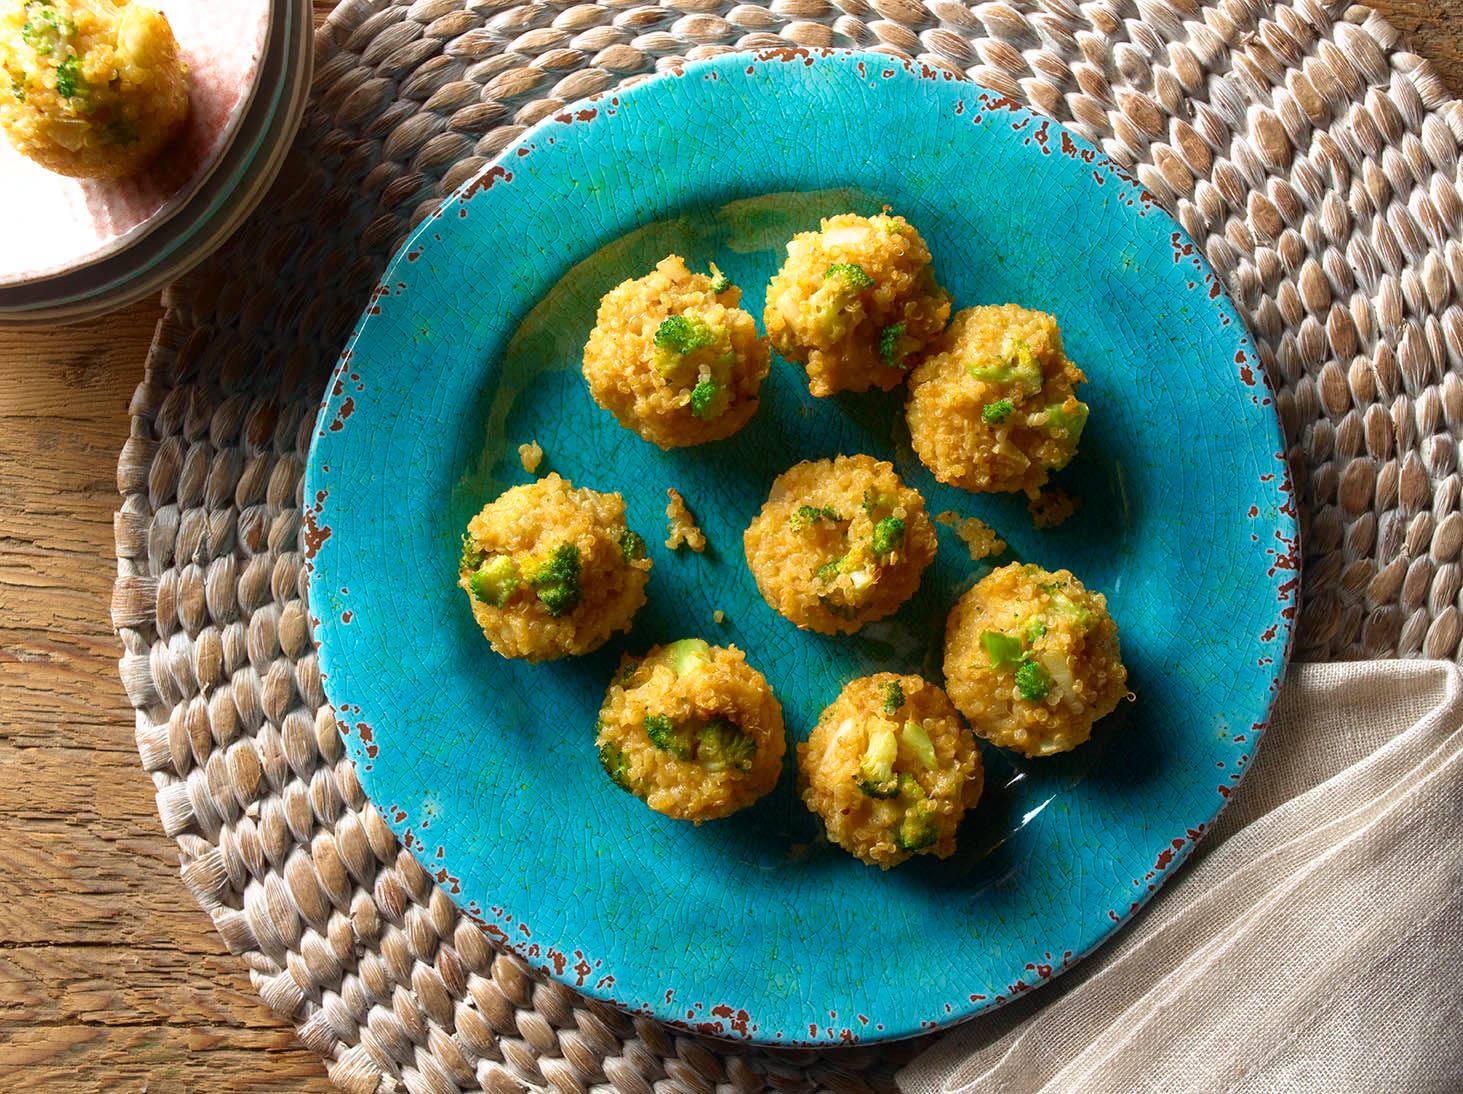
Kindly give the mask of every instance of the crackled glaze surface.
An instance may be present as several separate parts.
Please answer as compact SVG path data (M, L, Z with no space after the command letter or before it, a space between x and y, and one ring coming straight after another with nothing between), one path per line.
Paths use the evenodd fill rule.
M834 1043L913 1034L1003 1003L1056 975L1127 920L1186 855L1248 767L1282 672L1298 590L1296 526L1271 398L1243 327L1191 243L1130 177L1067 132L976 86L875 55L794 52L720 58L547 120L422 225L387 272L343 358L321 412L306 484L310 598L328 691L365 788L409 848L494 937L576 988L691 1028L772 1043ZM1092 743L1062 758L1029 762L987 749L988 793L963 826L958 855L879 873L821 842L786 769L779 789L751 810L698 829L660 817L608 784L592 749L595 712L618 654L688 634L743 647L777 690L796 741L849 678L881 670L937 672L944 613L968 583L1013 557L1071 569L1110 599L1137 699L1100 725ZM1057 480L1085 501L1066 526L1037 533L1020 499L973 496L936 484L911 453L897 393L810 399L800 369L776 360L758 417L734 439L664 454L623 429L592 403L576 365L600 293L674 249L695 266L714 260L741 285L754 316L787 238L836 210L874 211L887 202L920 226L958 306L1016 300L1057 314L1071 355L1086 370L1092 415L1078 458ZM455 585L459 530L487 497L526 479L515 447L532 439L545 447L545 466L581 485L621 491L656 564L634 632L591 657L535 667L497 659L481 639ZM1004 556L974 564L949 527L919 593L896 615L847 638L800 633L763 603L742 560L741 535L775 475L797 460L858 451L889 459L931 507L985 518L1012 546ZM704 556L663 550L665 488L683 492L711 543Z

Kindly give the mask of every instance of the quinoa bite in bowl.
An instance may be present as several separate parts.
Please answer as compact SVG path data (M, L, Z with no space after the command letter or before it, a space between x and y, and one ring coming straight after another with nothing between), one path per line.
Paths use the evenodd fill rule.
M53 172L73 177L116 178L140 172L181 129L189 111L188 73L166 15L128 0L3 0L0 9L0 128L18 152Z
M786 247L786 260L768 284L763 320L774 349L806 369L811 395L822 397L841 391L890 390L902 383L910 363L945 326L951 307L949 294L936 282L929 248L917 230L902 217L884 213L869 218L850 213L824 218L818 230L798 234Z
M945 636L944 669L948 693L980 737L1033 758L1068 751L1089 739L1094 721L1111 713L1129 693L1115 625L1102 594L1088 591L1068 570L1048 571L1036 565L1013 563L993 571L964 594L949 614Z
M864 624L895 612L917 590L923 572L936 555L937 540L920 494L903 483L890 464L861 454L799 463L775 478L766 502L743 534L744 551L759 591L771 607L800 628L828 634L857 632Z
M765 677L746 662L744 653L735 647L715 647L692 637L653 648L641 659L625 656L608 690L598 718L596 743L601 765L613 783L664 815L698 824L745 808L770 791L777 782L786 745L782 710Z
M949 328L910 375L907 419L914 451L939 481L977 492L1023 491L1035 498L1053 470L1062 469L1073 457L1088 416L1088 406L1076 398L1073 388L1086 377L1065 354L1056 320L1046 313L1008 304L967 308L957 313Z
M757 410L759 389L769 370L770 351L750 315L739 307L741 290L713 266L710 274L691 273L680 256L673 254L660 261L650 274L622 282L604 295L583 353L582 370L595 402L612 412L620 424L665 450L726 438L744 426Z
M828 838L867 864L887 869L919 853L945 859L955 851L955 833L966 810L976 805L983 788L983 764L972 737L944 691L918 676L885 672L852 680L822 713L807 742L798 746L799 789L806 806L822 819Z
M576 488L553 472L537 482L508 489L471 519L464 537L458 584L467 594L474 617L495 651L503 656L537 662L587 653L602 646L614 631L626 630L645 599L644 589L650 568L643 538L626 526L621 495Z

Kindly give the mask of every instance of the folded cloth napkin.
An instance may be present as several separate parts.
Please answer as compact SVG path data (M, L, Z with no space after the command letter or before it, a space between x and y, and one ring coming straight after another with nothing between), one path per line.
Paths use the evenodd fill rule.
M907 1094L971 1092L1278 1092L1463 1091L1463 676L1451 662L1389 662L1292 666L1253 768L1221 818L1179 873L1118 937L1052 986L956 1029L898 1073Z

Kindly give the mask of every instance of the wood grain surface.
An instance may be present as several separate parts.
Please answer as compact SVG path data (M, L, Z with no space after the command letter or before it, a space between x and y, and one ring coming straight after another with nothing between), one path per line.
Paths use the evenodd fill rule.
M128 428L126 411L161 310L154 299L92 323L36 333L0 332L0 910L0 1090L328 1091L323 1065L255 997L241 962L227 951L178 878L176 845L159 828L151 783L136 760L131 710L115 673L120 648L107 619L114 564L112 515L117 503L115 463ZM1463 89L1463 0L1378 0L1377 5L1437 67L1454 94ZM316 0L317 19L332 5Z

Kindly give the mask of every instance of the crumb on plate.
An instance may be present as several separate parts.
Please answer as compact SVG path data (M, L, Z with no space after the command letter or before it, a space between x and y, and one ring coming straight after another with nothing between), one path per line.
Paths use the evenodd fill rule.
M667 488L668 500L666 512L669 523L669 535L664 545L669 549L677 550L684 544L697 553L704 552L707 539L696 523L681 494L673 488Z
M518 446L517 450L523 469L530 474L536 474L544 456L544 450L538 442L534 440Z
M1057 527L1071 517L1081 504L1081 500L1060 487L1052 487L1043 491L1036 497L1029 500L1028 508L1036 528L1044 529Z
M980 561L993 555L998 555L1006 550L1007 544L997 534L994 529L978 518L972 517L962 517L956 512L947 510L937 515L936 521L953 529L966 546L973 561Z

